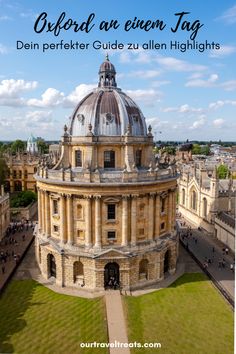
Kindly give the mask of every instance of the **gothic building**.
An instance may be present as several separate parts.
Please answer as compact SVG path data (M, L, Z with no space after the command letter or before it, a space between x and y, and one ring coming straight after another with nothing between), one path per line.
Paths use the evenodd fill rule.
M10 222L10 209L9 194L4 192L4 187L2 184L1 188L0 199L0 242L5 235L5 234Z
M36 238L36 256L43 277L54 279L59 286L77 287L90 290L104 289L112 278L125 289L132 289L152 284L163 279L166 273L175 273L178 249L175 227L176 193L177 181L175 164L169 161L155 161L153 153L153 137L150 125L147 130L145 119L137 104L116 85L116 69L107 57L100 67L98 87L79 102L70 119L69 127L65 126L61 144L61 155L59 161L54 165L45 161L40 164L35 177L37 181L39 211Z
M213 235L217 233L215 230L215 220L219 212L222 220L222 216L225 212L234 217L235 211L236 181L231 179L220 179L217 177L216 168L208 166L205 162L196 162L191 165L183 165L181 174L178 181L179 193L179 210L185 218L198 227L201 227Z

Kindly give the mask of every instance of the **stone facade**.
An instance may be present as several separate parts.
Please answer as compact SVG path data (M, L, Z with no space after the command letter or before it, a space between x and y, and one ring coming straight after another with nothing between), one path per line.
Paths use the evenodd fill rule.
M235 215L235 209L236 181L231 179L221 180L217 179L216 170L208 169L207 169L203 162L184 166L178 181L179 197L179 210L185 218L198 227L201 227L213 235L215 234L215 229L214 224L217 213L221 211L229 212L230 214Z
M221 213L218 213L215 219L215 236L230 249L231 249L231 251L235 252L235 217L224 212L219 212Z
M30 190L36 193L36 182L34 178L34 174L36 173L39 160L39 156L34 155L27 153L18 153L15 155L10 155L6 156L6 161L8 168L8 173L5 184L5 190L11 193L19 191L23 191Z
M0 241L5 235L5 233L9 225L10 221L10 209L9 194L4 192L4 188L5 187L1 186L0 205Z
M177 259L177 239L175 229L175 220L177 177L175 165L169 161L166 165L156 162L153 153L153 139L150 126L147 133L144 117L135 103L116 87L114 66L107 59L100 68L100 80L98 89L80 102L72 117L69 130L66 126L61 145L61 157L53 168L45 162L39 166L36 176L38 192L38 224L36 242L36 256L43 276L48 279L53 276L59 286L78 287L89 290L103 289L113 276L123 289L132 289L149 285L162 280L165 274L175 272ZM89 123L84 127L85 122Z

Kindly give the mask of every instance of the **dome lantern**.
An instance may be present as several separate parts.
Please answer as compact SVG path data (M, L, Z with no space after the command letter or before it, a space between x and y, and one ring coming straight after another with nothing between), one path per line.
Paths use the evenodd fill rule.
M115 75L116 77L116 73L114 65L110 62L108 54L107 53L105 61L101 64L99 71L99 82L98 87L117 87L116 80Z

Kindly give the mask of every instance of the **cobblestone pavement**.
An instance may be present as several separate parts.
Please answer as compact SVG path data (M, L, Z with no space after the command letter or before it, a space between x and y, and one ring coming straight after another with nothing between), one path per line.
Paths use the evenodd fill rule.
M1 291L13 273L20 263L23 257L25 252L31 243L33 238L33 227L28 227L26 225L22 231L16 231L15 233L11 233L8 237L4 237L1 241L0 246L1 263L0 272L0 291ZM8 256L5 257L7 251ZM11 243L9 242L11 238Z
M232 252L227 255L223 251L224 245L220 241L215 239L203 231L196 228L190 223L185 221L185 226L181 226L181 234L186 234L187 226L191 226L191 230L192 236L186 238L181 237L184 243L195 256L203 265L206 264L208 259L212 260L207 266L207 270L222 287L230 294L233 299L235 298L235 277L234 272L230 269L230 265L234 263L234 256ZM224 267L218 265L222 262L223 259L226 262ZM183 224L183 218L178 220Z

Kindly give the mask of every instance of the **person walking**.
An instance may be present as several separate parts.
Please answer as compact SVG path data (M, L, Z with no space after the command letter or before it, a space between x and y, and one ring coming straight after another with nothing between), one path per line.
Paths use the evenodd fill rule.
M2 265L2 274L6 273L5 272L5 265Z

